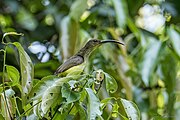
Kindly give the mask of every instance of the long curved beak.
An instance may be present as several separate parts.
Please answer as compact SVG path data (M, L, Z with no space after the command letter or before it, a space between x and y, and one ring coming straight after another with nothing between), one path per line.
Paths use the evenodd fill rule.
M102 40L101 42L102 44L106 43L110 43L110 42L119 44L124 45L124 43L114 40Z

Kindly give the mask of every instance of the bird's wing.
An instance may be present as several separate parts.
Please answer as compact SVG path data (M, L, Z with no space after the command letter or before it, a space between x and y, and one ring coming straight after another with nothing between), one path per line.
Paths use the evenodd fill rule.
M76 66L84 62L84 58L81 56L75 55L77 56L73 56L71 57L67 60L58 68L54 74L56 75L65 71L71 68L72 67Z

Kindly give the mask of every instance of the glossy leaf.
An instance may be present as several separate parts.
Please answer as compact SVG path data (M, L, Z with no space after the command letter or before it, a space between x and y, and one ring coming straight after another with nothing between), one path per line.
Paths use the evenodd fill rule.
M11 85L13 86L19 83L20 76L19 72L16 68L12 66L6 65L6 68L9 79L12 81Z
M116 80L111 76L109 74L105 73L105 78L106 90L111 93L113 93L117 91L118 87Z
M62 97L65 98L66 98L66 103L68 104L76 101L80 99L80 93L77 92L72 90L70 86L68 85L70 84L64 83L64 85L63 85L61 90L62 94Z
M45 90L43 96L42 94L42 99L41 108L44 114L48 113L47 112L50 108L51 106L52 108L52 104L53 105L57 106L62 101L61 92L60 94L61 88L62 87L55 85L53 85L49 87Z
M30 99L30 102L32 100L36 100L40 99L46 90L55 83L55 80L56 82L59 78L55 76L51 76L53 75L49 76L48 76L41 79L42 80L38 82L33 88L29 95Z
M100 102L98 98L96 96L92 90L93 89L87 88L84 89L87 91L88 97L88 119L86 120L95 120L97 116L101 116L102 112L100 109Z
M31 90L32 88L32 81L34 77L34 67L32 62L29 56L25 51L21 45L20 43L16 42L12 43L15 45L18 50L19 54L20 63L21 77L22 93L23 91L22 96L22 101L24 105L26 101L26 97L24 96L27 96Z
M129 119L136 120L140 120L140 113L138 108L135 104L135 103L132 102L121 98L121 102L127 115Z

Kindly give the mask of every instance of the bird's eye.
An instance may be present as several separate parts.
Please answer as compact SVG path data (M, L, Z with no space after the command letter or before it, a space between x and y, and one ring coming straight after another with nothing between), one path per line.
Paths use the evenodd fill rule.
M98 41L96 40L92 41L95 43Z

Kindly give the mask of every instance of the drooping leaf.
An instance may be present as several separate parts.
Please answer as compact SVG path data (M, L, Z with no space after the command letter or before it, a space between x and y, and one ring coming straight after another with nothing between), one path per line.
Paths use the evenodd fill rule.
M67 16L63 18L61 22L61 33L60 44L62 48L63 56L65 60L71 56L75 53L75 48L78 34L78 23L69 16Z
M150 43L147 47L147 49L144 54L143 57L143 58L140 68L140 73L142 77L142 79L145 85L148 86L149 86L149 81L150 77L152 74L155 67L157 63L157 61L159 57L158 57L160 50L161 46L161 42L156 39L152 37L148 37Z
M12 66L6 65L7 73L10 80L12 81L11 86L13 86L19 83L19 81L20 77L19 72L16 68Z
M128 12L126 11L128 11L127 6L127 4L125 0L112 0L112 2L113 2L116 14L116 19L117 23L120 28L124 28L126 24L127 20L128 13L127 15Z
M109 74L105 73L105 78L106 90L111 93L113 93L117 91L118 87L116 80L111 76Z
M11 32L6 32L8 33L4 33L2 38L2 42L5 42L3 41L6 36L11 35L16 35L20 36L18 35L23 36L24 34L23 33Z
M70 15L74 20L78 22L79 21L81 16L86 9L88 8L87 1L88 0L76 0L72 5L70 11Z
M180 57L180 33L179 33L175 30L174 30L172 26L168 29L168 33L170 37L170 39L175 50L178 56Z
M20 43L16 42L12 43L15 45L18 50L19 54L20 64L21 73L21 77L22 93L22 103L25 104L26 100L26 96L28 95L32 88L32 81L34 77L34 67L32 62L30 58L23 48Z
M138 108L135 103L132 102L121 98L121 100L120 100L123 106L128 118L132 120L140 120L140 113Z
M85 88L86 92L87 90L88 96L88 120L94 120L97 118L95 117L101 116L102 112L100 109L100 101L99 100L94 93L92 89L88 88Z

